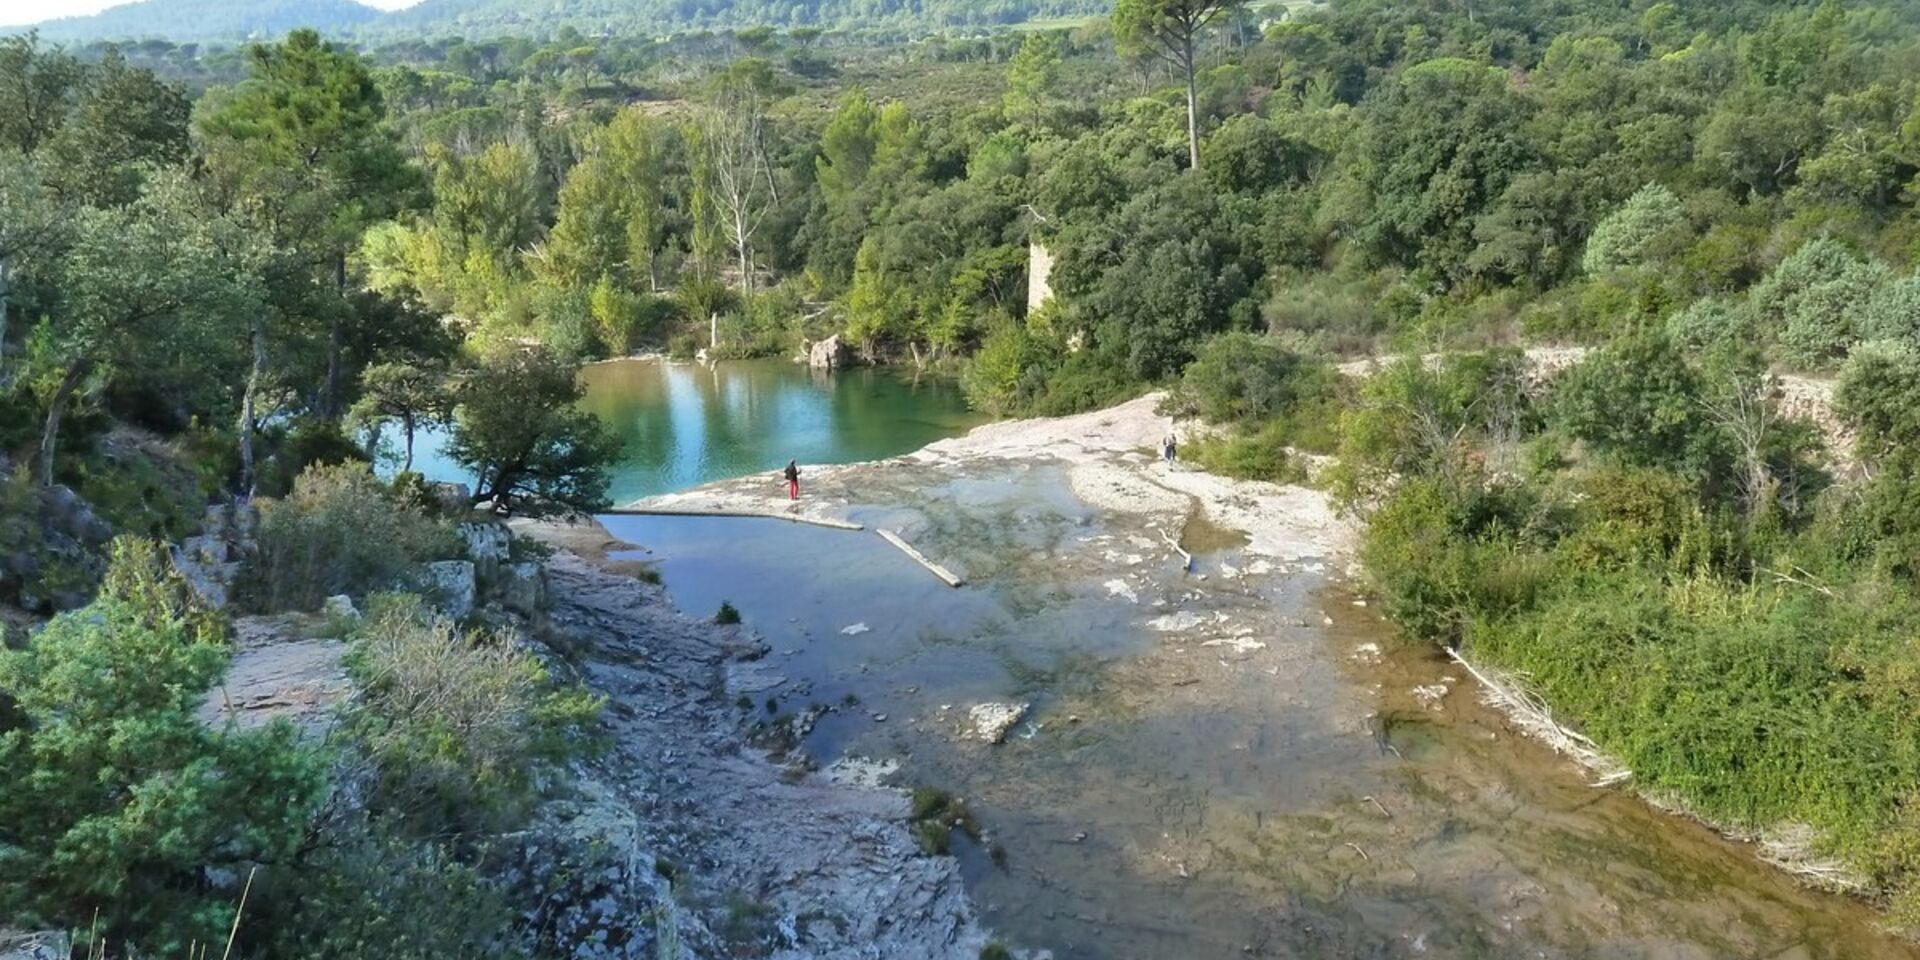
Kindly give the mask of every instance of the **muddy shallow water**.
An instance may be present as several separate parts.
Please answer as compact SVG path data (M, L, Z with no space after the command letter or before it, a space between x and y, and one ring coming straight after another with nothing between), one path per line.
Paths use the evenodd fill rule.
M1427 651L1401 646L1375 616L1341 591L1325 561L1252 559L1228 530L1158 530L1138 517L1099 512L1073 497L1061 468L998 460L962 468L897 463L862 475L859 499L882 505L851 509L852 519L898 530L929 556L964 573L969 585L952 590L876 536L764 520L669 517L607 517L610 532L646 548L678 605L701 616L730 600L773 650L742 677L757 710L784 713L831 704L806 746L824 764L849 755L899 763L896 783L937 785L967 799L1002 858L965 842L958 851L985 922L1010 942L1072 958L1404 957L1920 957L1881 932L1862 906L1802 890L1737 846L1616 791L1590 789L1575 770L1480 706L1463 673ZM1031 701L1032 716L999 747L963 737L967 707L986 701ZM1189 573L1169 538L1199 554Z

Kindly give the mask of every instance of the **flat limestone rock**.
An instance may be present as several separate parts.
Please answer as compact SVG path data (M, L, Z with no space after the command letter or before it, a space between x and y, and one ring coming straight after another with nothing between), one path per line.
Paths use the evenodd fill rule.
M1017 704L985 703L976 705L969 710L969 718L972 724L971 738L993 744L999 744L1005 741L1010 730L1024 718L1030 708L1030 704L1022 702Z
M333 723L335 708L349 697L354 689L342 663L348 645L337 639L286 640L282 642L247 644L247 631L242 631L243 645L236 651L224 682L210 690L195 715L209 727L224 728L229 722L244 730L262 727L276 719L288 719L309 735L324 735Z

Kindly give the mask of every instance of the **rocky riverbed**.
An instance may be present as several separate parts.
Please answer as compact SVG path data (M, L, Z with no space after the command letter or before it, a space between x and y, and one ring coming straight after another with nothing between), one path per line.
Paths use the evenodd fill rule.
M776 476L747 477L636 504L637 510L790 516L865 527L857 532L734 517L640 516L608 519L613 533L647 547L612 557L656 564L675 603L698 615L731 601L768 654L730 677L752 709L808 716L793 745L849 782L936 786L964 798L979 821L979 841L954 838L961 875L983 922L1009 941L1067 958L1366 956L1912 957L1911 947L1879 931L1865 907L1801 889L1743 848L1617 791L1592 789L1579 766L1526 739L1478 700L1471 676L1433 651L1404 646L1342 582L1354 532L1314 490L1237 483L1158 461L1157 442L1171 427L1149 398L1081 417L995 424L890 461L805 470L803 500L790 504ZM967 584L954 590L872 531L891 530ZM1005 717L991 705L1021 708L1003 743L979 736L976 716Z
M741 708L726 679L766 651L745 629L692 620L676 612L660 588L635 577L636 568L607 558L614 543L596 526L522 523L516 529L561 548L548 564L552 628L576 646L581 681L608 698L607 718L614 747L592 772L603 793L597 802L632 816L631 829L622 836L635 857L646 856L657 876L674 885L651 905L690 957L767 956L778 958L976 958L987 940L973 916L955 860L923 856L908 831L908 799L896 790L838 782L796 766L780 766L742 737L754 713Z

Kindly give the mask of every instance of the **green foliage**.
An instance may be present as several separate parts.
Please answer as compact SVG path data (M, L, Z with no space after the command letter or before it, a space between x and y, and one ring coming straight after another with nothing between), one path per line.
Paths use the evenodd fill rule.
M323 797L324 767L316 754L296 744L293 728L281 722L258 732L213 731L194 717L203 695L220 678L228 659L225 624L218 616L196 609L157 545L122 542L100 598L88 608L56 618L19 651L0 651L0 681L25 723L0 733L0 775L9 786L0 796L0 910L27 922L81 928L98 918L103 936L163 955L183 951L189 941L223 942L239 889L209 879L217 872L237 879L259 864L271 875L296 852Z
M1893 341L1920 347L1920 274L1889 280L1878 288L1853 316L1853 332L1861 341Z
M475 497L500 501L523 499L536 509L545 506L585 512L604 507L607 479L603 470L619 453L619 442L592 414L576 408L582 394L576 366L540 349L505 350L487 358L463 380L456 393L455 427L447 454L479 478Z
M1688 222L1679 198L1661 184L1649 184L1637 192L1623 205L1599 224L1588 241L1582 264L1587 274L1598 275L1655 264L1660 258L1672 255L1686 238Z
M741 616L737 609L728 601L723 601L713 619L715 624L724 625L732 625L741 623Z
M260 503L259 548L242 571L241 596L249 605L262 610L314 610L328 597L339 594L359 595L400 585L426 560L457 555L457 544L451 526L429 517L419 504L396 496L361 463L309 467L294 483L291 494L283 500L268 500Z
M379 789L372 806L413 835L481 834L523 821L532 801L540 768L577 752L584 733L597 718L601 702L580 689L555 686L538 660L508 632L462 633L453 622L430 613L416 597L389 595L374 599L348 659L349 670L365 692L347 717L347 728L373 761Z
M1293 442L1287 423L1276 421L1251 432L1242 431L1190 441L1181 448L1183 456L1196 462L1210 472L1234 478L1279 483L1296 483L1306 479L1305 469L1288 453Z
M1670 341L1658 335L1638 335L1610 344L1561 376L1554 389L1553 420L1574 437L1587 442L1599 455L1631 465L1657 466L1703 477L1719 454L1718 437L1698 401L1704 390L1697 374Z
M1751 297L1761 329L1777 331L1781 353L1787 361L1814 370L1834 365L1859 337L1853 319L1888 273L1886 266L1859 258L1836 240L1820 238L1807 243L1784 260L1767 277L1753 287Z
M1920 353L1913 345L1897 342L1876 342L1856 351L1843 368L1834 396L1834 411L1858 432L1857 453L1868 462L1876 462L1920 447Z
M1666 335L1678 346L1697 349L1726 347L1754 343L1758 333L1752 311L1743 302L1722 298L1702 298L1669 317L1666 324Z
M528 955L514 927L515 906L481 870L444 842L403 836L376 823L352 822L332 826L319 847L303 859L303 871L255 891L265 908L250 905L247 932L265 955L291 957L354 957L375 955L396 960L434 960L453 956L504 960Z
M1182 415L1197 416L1212 424L1237 424L1277 417L1304 401L1320 397L1332 391L1336 375L1322 360L1296 352L1275 338L1237 332L1225 334L1208 341L1185 371L1179 386L1170 396L1170 406Z

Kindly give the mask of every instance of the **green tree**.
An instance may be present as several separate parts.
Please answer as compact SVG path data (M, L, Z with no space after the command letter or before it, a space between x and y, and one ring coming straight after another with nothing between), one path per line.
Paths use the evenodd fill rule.
M289 868L324 797L325 765L317 754L297 744L294 729L283 721L257 732L212 729L194 715L206 693L222 677L229 655L224 621L182 601L190 592L172 573L159 544L121 541L101 596L87 608L57 617L19 650L0 650L0 681L25 723L0 732L0 773L9 787L0 793L0 910L16 921L78 929L97 923L102 938L153 955L181 955L192 941L223 942L240 892L238 885L215 886L208 878L219 873L237 881L256 868L269 874Z
M76 57L61 49L44 49L36 33L0 37L0 148L31 154L52 137L66 121L74 99L85 77L86 68Z
M1035 32L1028 35L1009 63L1006 78L1006 90L1003 96L1003 109L1009 120L1038 128L1047 127L1051 112L1052 89L1057 81L1062 54L1059 36L1049 32Z
M1659 184L1649 184L1638 191L1624 204L1597 226L1589 240L1582 264L1587 273L1595 276L1646 265L1659 257L1676 251L1688 227L1688 222L1680 201L1670 190Z
M12 386L13 374L7 355L10 316L16 281L55 262L63 242L65 223L62 204L45 186L35 165L20 155L0 153L0 394Z
M569 172L559 194L558 213L547 244L548 267L560 283L578 286L594 283L603 276L614 276L630 289L659 290L658 251L668 225L665 191L669 142L661 126L636 108L619 113L607 127L589 139L587 156Z
M1185 82L1190 167L1197 169L1201 166L1196 70L1201 39L1207 28L1238 7L1238 0L1117 0L1111 15L1116 38L1123 51L1150 52L1171 64L1183 74Z
M1859 257L1838 241L1826 237L1803 244L1751 289L1750 298L1762 329L1777 332L1782 353L1789 362L1809 368L1824 368L1838 361L1858 338L1853 319L1890 273L1885 264Z
M1667 468L1704 480L1720 452L1717 434L1700 402L1706 386L1671 342L1658 335L1635 335L1606 346L1563 374L1555 384L1552 399L1553 416L1570 434L1592 445L1597 452L1627 465Z
M366 367L361 376L361 396L349 413L349 419L375 429L389 422L400 425L404 444L403 472L411 470L416 432L420 427L443 424L451 418L452 401L445 372L432 367L402 362L389 362Z
M188 154L190 102L178 87L161 81L150 71L129 66L117 47L109 47L99 63L88 70L82 92L65 122L43 148L50 179L63 195L75 201L97 206L129 202L137 193L147 167L172 167L183 161Z
M38 329L41 348L62 372L49 397L38 458L41 483L53 484L61 422L73 397L94 374L155 364L175 356L192 357L197 365L230 351L251 316L264 308L251 239L240 226L205 209L191 185L178 176L153 180L139 199L125 208L87 208L72 218L73 243L60 265L58 281L62 294L58 312Z
M483 360L479 368L466 374L456 393L455 427L447 454L477 477L475 500L506 504L517 498L531 499L535 507L547 505L583 512L604 508L607 485L606 468L620 455L619 441L592 414L576 406L583 394L576 367L539 348L501 352Z
M1365 186L1368 207L1358 228L1359 240L1377 262L1424 269L1444 280L1458 280L1478 244L1473 234L1477 219L1500 199L1518 174L1537 163L1537 149L1523 136L1531 106L1515 92L1505 71L1461 59L1422 62L1382 90L1355 142L1359 181Z
M210 171L237 210L268 227L278 244L298 253L309 268L330 276L341 300L348 293L347 256L368 226L414 204L421 178L400 153L394 133L387 127L385 102L368 68L355 53L323 41L313 30L295 30L282 43L253 46L249 52L250 78L225 96L212 100L197 123ZM325 327L324 366L316 405L323 416L337 413L344 397L345 310L329 309L318 320Z

